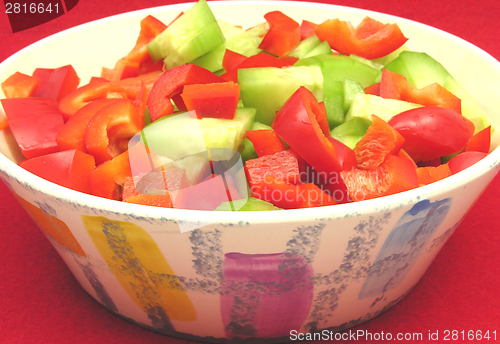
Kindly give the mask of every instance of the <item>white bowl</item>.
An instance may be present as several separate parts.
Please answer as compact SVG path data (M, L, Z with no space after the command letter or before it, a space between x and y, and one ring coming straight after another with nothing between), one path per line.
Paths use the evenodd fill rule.
M272 212L209 212L148 207L107 200L79 193L56 185L32 175L15 164L21 156L7 131L0 134L0 161L1 177L49 239L84 289L107 309L134 323L168 335L211 341L224 341L233 337L289 340L292 333L343 329L371 319L401 300L418 282L442 246L478 197L499 170L500 152L497 148L500 137L497 129L493 138L494 149L490 155L472 167L435 184L384 198L328 207ZM500 125L500 100L496 95L500 89L500 63L483 51L459 38L419 23L379 13L331 5L282 1L278 2L231 1L209 3L216 17L228 22L249 27L263 21L265 12L280 10L297 20L305 19L317 22L336 17L358 23L367 15L384 22L397 22L409 40L407 44L411 50L427 52L443 64L488 113L496 125ZM92 75L99 75L101 66L110 66L132 48L142 17L151 14L167 23L193 4L179 4L128 13L93 22L59 33L24 49L0 64L0 80L4 80L17 70L30 75L36 67L48 68L72 64L85 83Z

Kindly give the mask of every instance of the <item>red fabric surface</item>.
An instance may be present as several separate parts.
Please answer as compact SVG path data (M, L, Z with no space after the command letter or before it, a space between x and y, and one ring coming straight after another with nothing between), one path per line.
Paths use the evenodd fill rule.
M79 285L41 232L28 217L2 182L0 185L0 343L124 343L190 343L186 341L154 333L131 324L109 313L90 297ZM420 342L428 342L429 333L439 333L439 342L443 341L446 330L465 331L490 331L492 343L500 339L500 299L498 293L500 282L500 232L500 217L497 212L500 199L500 177L497 177L482 196L444 247L421 281L409 295L393 308L376 318L350 331L364 330L372 334L422 333L424 339ZM454 0L337 0L337 4L369 9L401 16L434 26L466 39L500 59L500 47L498 43L500 4L499 0ZM0 14L0 61L33 42L58 31L95 19L142 8L163 5L169 1L141 0L117 1L80 0L79 4L67 14L41 26L13 34L3 8ZM459 338L453 342L474 342ZM496 340L492 335L496 330Z

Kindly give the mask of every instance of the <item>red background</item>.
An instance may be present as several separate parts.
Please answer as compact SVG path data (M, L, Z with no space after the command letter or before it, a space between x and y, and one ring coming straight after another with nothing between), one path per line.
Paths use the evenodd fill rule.
M25 213L4 185L0 184L0 343L73 343L190 343L185 341L157 334L128 323L106 311L81 288L47 240ZM429 333L438 331L441 342L446 330L469 331L496 331L497 341L500 336L500 303L498 293L500 282L500 235L498 231L500 220L497 210L500 199L500 177L497 177L482 196L444 247L422 280L408 296L393 308L375 319L352 329L369 331L374 334L387 333L423 333L425 343ZM382 0L337 0L336 4L358 7L401 16L434 26L461 37L487 51L500 60L500 46L498 42L500 5L498 0ZM43 25L13 34L3 7L0 14L0 61L33 42L66 28L114 14L170 3L169 1L143 0L80 0L77 6L63 16Z

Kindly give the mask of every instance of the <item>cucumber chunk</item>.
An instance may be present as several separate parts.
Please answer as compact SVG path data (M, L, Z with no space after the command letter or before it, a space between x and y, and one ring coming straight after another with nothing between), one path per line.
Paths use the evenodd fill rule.
M187 112L164 117L146 126L141 132L141 141L155 153L173 160L177 160L191 155L208 152L211 161L228 160L234 155L241 144L245 136L245 132L251 128L255 117L255 109L247 108L237 108L234 119L204 118L198 119L192 114Z
M256 115L255 120L267 125L271 125L277 112L286 101L300 86L304 86L312 92L320 102L323 98L323 78L321 70L318 66L303 66L297 67L293 66L284 68L268 67L240 69L238 72L238 82L240 85L240 96L245 107L256 108Z
M226 40L210 8L205 0L199 0L188 10L171 24L148 45L148 50L155 61L163 59L167 68L169 69L182 64L188 63L217 47Z
M372 122L371 115L375 115L386 121L388 121L395 115L408 110L420 107L422 107L422 105L394 99L387 99L373 95L360 93L356 93L346 117L346 121L347 121L355 117L359 117L370 123Z

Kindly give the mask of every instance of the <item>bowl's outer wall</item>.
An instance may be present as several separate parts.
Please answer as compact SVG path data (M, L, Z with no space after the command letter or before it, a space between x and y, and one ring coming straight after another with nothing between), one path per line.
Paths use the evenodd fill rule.
M2 178L54 246L85 290L108 309L131 321L160 332L176 335L186 334L207 339L254 336L287 338L292 330L309 331L326 328L338 330L366 321L393 305L412 289L473 203L497 173L499 152L495 151L488 159L462 178L454 176L441 187L428 188L392 197L390 202L364 202L354 206L294 212L290 219L278 214L248 217L233 222L234 214L225 218L216 218L195 213L156 212L149 217L142 207L116 206L116 202L96 200L92 197L51 187L1 159ZM99 74L101 65L110 66L134 45L127 38L136 36L139 21L150 12L168 23L183 6L175 6L129 14L86 25L49 39L21 52L1 65L0 76L2 80L18 70L29 74L37 67L55 67L71 63L83 78ZM492 116L497 126L500 119L498 97L493 96L494 90L500 89L500 68L497 62L478 49L439 31L398 18L399 25L410 39L408 46L414 50L426 51L443 63ZM322 20L337 17L359 23L367 12L331 6L281 3L227 3L213 5L215 16L231 23L245 13L243 25L250 26L261 21L263 13L278 9L298 19ZM119 33L111 42L95 32L112 28ZM0 148L9 158L18 154L4 142ZM392 17L370 13L374 17L386 21L395 21ZM54 55L61 47L74 46L63 55ZM89 64L89 51L95 53Z

